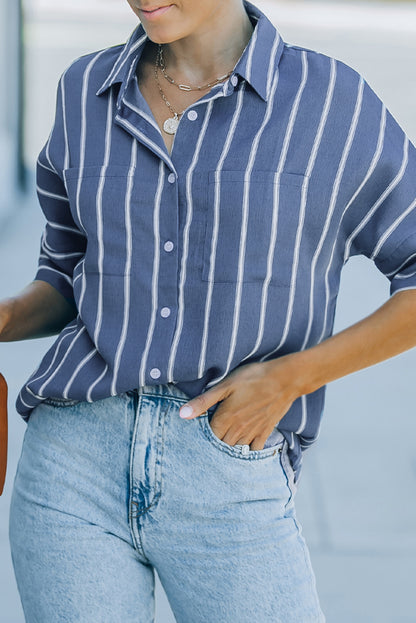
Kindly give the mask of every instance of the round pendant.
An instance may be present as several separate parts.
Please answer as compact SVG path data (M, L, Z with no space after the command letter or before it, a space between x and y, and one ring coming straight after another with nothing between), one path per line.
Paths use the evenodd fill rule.
M173 118L169 118L164 121L163 127L164 131L168 134L173 135L176 133L179 123L179 119L174 117Z

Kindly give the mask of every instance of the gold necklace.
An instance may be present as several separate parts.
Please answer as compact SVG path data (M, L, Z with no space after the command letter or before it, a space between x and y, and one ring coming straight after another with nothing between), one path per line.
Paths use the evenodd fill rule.
M179 124L180 118L184 111L179 113L175 110L167 99L163 91L158 78L159 58L159 54L157 54L154 70L155 79L160 93L163 100L172 113L174 117L170 117L164 121L163 125L163 129L167 134L171 135L175 135Z
M218 78L213 81L201 86L191 87L190 85L182 84L178 84L172 77L167 74L166 67L163 55L163 49L161 44L159 44L158 51L158 64L163 75L166 80L170 83L174 85L179 89L183 91L200 91L208 89L213 87L229 78L232 73L232 70L226 74Z

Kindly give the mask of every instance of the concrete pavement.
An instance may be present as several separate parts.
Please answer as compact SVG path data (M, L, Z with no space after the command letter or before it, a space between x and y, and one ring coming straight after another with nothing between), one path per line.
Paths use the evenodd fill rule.
M328 623L415 623L413 596L416 565L416 474L414 373L416 369L416 351L411 351L392 360L334 383L329 388L321 436L316 445L305 454L304 468L298 494L298 512L310 549L322 603ZM329 53L359 69L385 101L412 139L416 140L416 77L415 68L416 42L412 29L416 24L416 10L408 3L393 9L385 5L348 3L348 20L344 5L309 2L269 2L257 2L273 19L286 40ZM32 163L50 129L56 80L69 61L80 54L124 40L134 25L134 18L122 3L106 0L100 3L102 11L97 13L97 0L77 4L80 0L59 3L66 10L64 23L50 0L33 1L27 30L28 58L27 159ZM14 399L22 383L37 364L49 341L48 339L1 346L0 365L10 385L10 438L8 475L4 494L0 501L0 623L24 623L13 576L7 539L7 514L11 490L25 425L13 410ZM16 215L0 232L0 298L12 293L32 279L35 270L42 220L33 195L16 207ZM387 283L367 260L355 259L346 266L338 304L337 329L344 327L376 308L388 295ZM159 583L157 589L158 623L172 623L173 619ZM363 29L360 25L365 11L379 25Z

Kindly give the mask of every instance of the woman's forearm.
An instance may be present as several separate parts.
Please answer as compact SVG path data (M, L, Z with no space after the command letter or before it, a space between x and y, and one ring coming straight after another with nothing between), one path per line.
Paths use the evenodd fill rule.
M72 305L54 288L48 283L41 281L34 281L25 288L22 292L15 296L0 302L0 341L5 342L44 337L56 334L76 316L76 307Z
M411 348L416 346L416 290L409 290L397 293L371 315L315 346L294 355L294 367L299 384L299 395L310 393L332 381L395 356Z

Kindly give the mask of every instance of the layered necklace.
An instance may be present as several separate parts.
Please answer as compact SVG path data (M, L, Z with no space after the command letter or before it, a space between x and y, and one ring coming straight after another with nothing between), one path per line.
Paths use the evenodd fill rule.
M167 72L164 58L162 45L159 44L154 69L155 78L161 97L173 115L173 116L166 119L163 124L163 128L166 133L172 135L176 134L180 119L184 112L177 112L172 106L166 97L161 86L158 75L160 71L165 79L171 84L177 87L179 90L188 92L191 91L203 91L211 88L229 78L232 73L232 70L226 74L204 85L198 86L192 86L185 84L178 84Z

